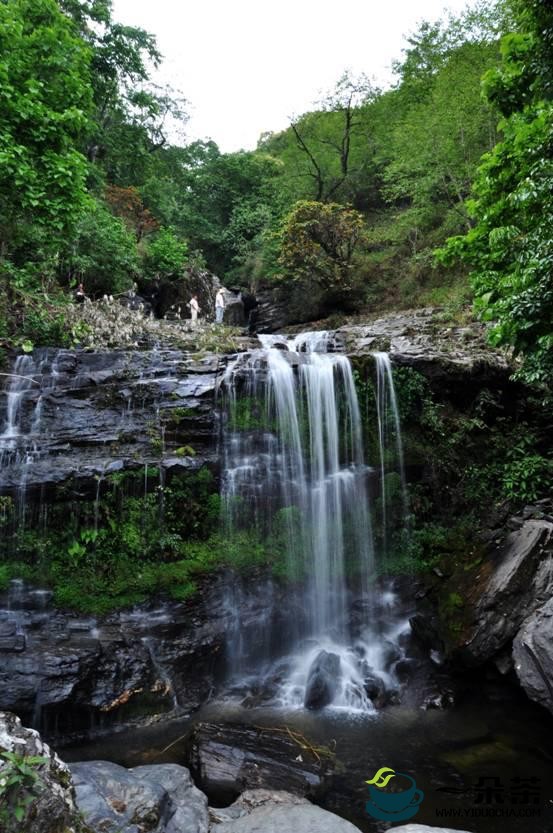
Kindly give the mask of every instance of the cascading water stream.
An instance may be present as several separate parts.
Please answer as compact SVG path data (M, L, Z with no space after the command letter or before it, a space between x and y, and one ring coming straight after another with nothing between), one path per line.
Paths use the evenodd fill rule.
M273 608L268 597L260 620L247 624L240 620L241 591L234 586L228 599L234 624L229 641L229 653L235 682L263 669L270 676L277 661L277 701L284 705L316 707L327 704L364 710L373 709L366 685L367 674L377 672L386 684L393 683L392 674L385 670L384 653L392 635L374 627L370 588L374 577L374 559L367 484L373 473L364 462L360 413L351 366L346 356L328 350L333 346L328 333L307 333L285 342L280 336L261 336L262 349L241 356L228 369L222 384L226 406L223 421L224 476L223 481L224 524L228 541L250 529L260 533L273 549L283 551L283 568L291 582L288 600L297 613L292 623L279 622L279 611ZM386 362L378 355L377 364L390 383ZM390 395L388 387L383 395L384 404Z
M390 504L390 489L388 478L390 472L399 476L399 484L402 513L402 522L405 527L408 520L408 502L400 419L392 371L392 367L389 355L384 352L373 352L376 366L376 398L379 444L382 529L382 554L386 556L389 533L389 528L388 508Z

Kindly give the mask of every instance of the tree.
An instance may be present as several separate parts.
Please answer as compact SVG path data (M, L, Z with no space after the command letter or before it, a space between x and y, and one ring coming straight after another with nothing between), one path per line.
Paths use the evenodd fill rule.
M0 257L24 262L27 254L26 241L41 236L43 249L53 251L66 236L81 214L85 201L86 160L77 148L83 143L88 129L92 95L89 73L90 51L76 34L74 25L60 10L55 0L12 0L0 4Z
M94 128L87 141L86 152L89 161L101 164L110 182L122 186L141 185L150 173L152 153L167 145L167 126L172 121L175 132L187 119L186 108L187 103L182 94L167 86L159 87L150 80L150 67L157 68L162 60L154 36L140 27L122 25L112 19L112 0L61 0L61 5L78 27L82 38L90 46L94 108Z
M402 106L390 136L387 148L388 160L383 175L384 193L389 202L409 206L409 228L412 233L423 232L430 228L444 226L450 233L456 229L470 229L471 220L465 204L481 155L493 147L497 138L493 108L481 98L480 81L483 74L498 58L495 44L474 42L457 47L442 57L440 69L435 74L421 75L418 79L415 101L410 103L401 95Z
M363 118L363 107L376 98L377 92L365 76L355 79L346 71L338 81L335 88L318 103L320 108L291 121L291 129L295 142L295 152L288 153L289 161L293 163L296 170L295 176L311 184L306 190L316 201L329 202L345 191L352 176L359 172L359 148L366 143L367 127ZM270 147L271 137L264 141Z
M265 152L240 152L222 155L214 142L196 142L184 148L168 148L161 151L158 157L158 174L155 180L150 178L142 190L146 204L181 236L187 240L192 251L201 250L209 268L218 274L227 275L235 269L241 270L244 259L257 244L264 229L273 222L280 209L280 198L275 186L281 165Z
M119 293L130 287L139 271L138 251L134 234L126 228L122 220L112 215L100 200L90 200L88 209L79 223L75 237L64 255L62 265L66 280L74 282L83 281L88 295L114 294Z
M187 244L176 237L172 229L162 227L148 246L144 260L144 275L149 279L175 280L181 276L186 262L188 249Z
M502 42L502 62L500 68L489 72L485 78L486 96L500 110L502 139L482 161L469 207L476 225L466 236L452 238L438 256L449 262L459 258L471 266L477 308L483 318L494 323L492 338L495 343L510 346L527 357L523 374L527 380L550 384L553 367L553 83L553 9L547 0L518 0L516 7L520 31L506 36Z
M284 219L280 233L280 262L290 280L306 282L313 281L324 289L346 291L352 288L353 270L353 255L360 241L364 226L362 215L353 209L334 203L322 203L314 201L299 201Z
M106 200L113 213L124 221L127 227L134 232L137 242L158 228L158 223L143 203L137 188L131 187L124 188L109 184L106 189Z

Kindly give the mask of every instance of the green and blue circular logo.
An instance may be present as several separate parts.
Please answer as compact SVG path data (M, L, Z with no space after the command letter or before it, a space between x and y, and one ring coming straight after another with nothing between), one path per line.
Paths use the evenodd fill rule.
M365 808L368 815L375 819L392 822L398 822L410 819L418 812L420 804L424 798L424 792L417 788L416 782L410 775L395 771L389 767L381 767L371 780L366 781L369 791L370 800L366 802Z

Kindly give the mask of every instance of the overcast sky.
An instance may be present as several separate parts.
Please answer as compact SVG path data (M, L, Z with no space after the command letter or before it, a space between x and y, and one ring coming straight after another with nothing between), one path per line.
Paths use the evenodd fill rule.
M117 21L142 27L155 34L165 59L157 79L181 90L190 103L190 119L187 129L188 139L212 137L223 151L254 148L261 132L285 129L291 116L304 113L321 94L331 88L345 69L369 75L382 85L390 82L390 62L401 55L405 35L413 31L421 20L439 18L445 6L456 13L467 5L466 0L271 0L113 0L114 17Z

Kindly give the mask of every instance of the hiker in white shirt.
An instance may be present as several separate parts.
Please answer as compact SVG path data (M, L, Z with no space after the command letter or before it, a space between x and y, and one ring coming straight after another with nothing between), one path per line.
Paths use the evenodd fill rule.
M191 319L193 326L197 322L200 309L197 298L197 294L194 294L188 304L191 312Z
M223 323L223 318L225 306L225 297L224 293L225 291L223 287L220 287L216 295L215 304L215 317L216 323L220 324Z

